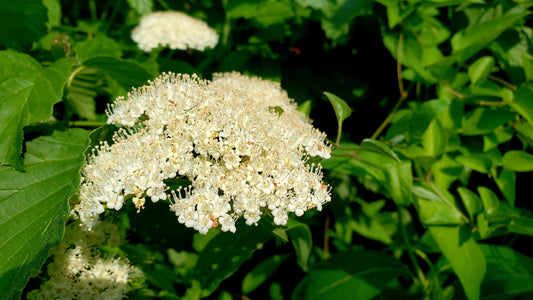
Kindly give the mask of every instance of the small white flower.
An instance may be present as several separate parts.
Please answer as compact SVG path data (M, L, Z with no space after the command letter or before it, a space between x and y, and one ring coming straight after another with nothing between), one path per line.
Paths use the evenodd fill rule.
M235 231L235 221L242 216L248 225L257 224L266 208L272 211L276 225L285 225L291 212L299 216L312 207L321 208L323 203L330 201L329 187L323 184L321 166L307 165L308 158L314 155L326 158L330 156L330 146L324 142L325 135L314 128L278 84L234 73L214 74L213 82L201 80L195 76L164 74L149 85L135 90L128 95L128 100L118 99L108 112L110 122L127 127L116 132L112 146L104 143L90 157L82 172L84 179L80 193L80 202L75 208L82 222L89 227L96 226L99 213L103 213L103 207L119 210L126 199L131 199L138 210L143 209L147 198L154 202L167 199L170 193L170 210L175 213L179 222L204 234L211 228L220 226L223 231ZM175 177L191 183L189 187L170 191L165 182ZM278 112L272 112L272 107L279 107Z
M168 47L171 49L177 49L181 50L194 49L202 51L207 47L214 48L218 42L218 34L203 21L189 16L185 13L174 11L161 11L148 14L142 17L138 26L132 32L131 36L133 41L135 41L140 49L148 52L160 45Z

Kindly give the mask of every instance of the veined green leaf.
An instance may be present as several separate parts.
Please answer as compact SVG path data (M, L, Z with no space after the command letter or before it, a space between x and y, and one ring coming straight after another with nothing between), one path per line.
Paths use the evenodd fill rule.
M401 161L395 152L389 148L386 144L380 141L367 138L368 139L364 139L361 143L361 149L364 150L368 151L372 151L383 154L395 160L399 163L401 163Z
M80 182L80 176L79 171L84 161L83 153L87 145L88 130L74 129L66 132L55 132L50 136L44 136L27 143L27 150L25 154L25 160L26 168L25 172L20 172L8 167L0 167L0 289L3 296L18 298L22 289L27 282L31 271L40 269L48 255L49 249L61 240L69 209L68 200L75 192Z
M105 56L99 56L87 60L82 63L86 66L97 69L101 71L113 79L117 81L124 90L129 91L134 87L146 85L148 80L153 78L152 77L145 68L133 61L123 60L118 58Z
M23 166L21 154L22 150L23 130L25 126L35 122L47 121L52 113L52 106L61 100L64 86L68 78L71 64L64 59L59 60L49 67L44 68L34 59L28 55L9 51L0 51L0 105L0 136L0 164L9 164L20 170Z
M80 62L84 62L92 58L103 56L117 57L118 58L122 56L122 51L120 46L115 40L108 37L104 35L99 35L93 38L83 41L76 44L76 50L77 56Z
M441 250L443 254L450 263L458 278L462 285L466 295L469 300L479 299L481 283L486 273L486 262L485 257L479 246L472 237L465 241L460 241L459 236L460 227L442 227L430 227L429 230Z
M487 261L487 271L481 287L481 294L482 298L491 300L515 298L516 299L524 299L533 297L533 258L525 255L510 248L502 246L480 244L480 247Z

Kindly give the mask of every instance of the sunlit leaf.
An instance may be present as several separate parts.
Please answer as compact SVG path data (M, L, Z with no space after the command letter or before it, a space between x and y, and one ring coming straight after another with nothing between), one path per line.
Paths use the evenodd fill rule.
M104 56L106 57L98 56L100 57L95 57L83 62L83 65L100 70L111 78L118 82L124 90L129 91L134 87L139 87L147 84L147 81L153 77L144 68L134 61L123 60L118 58Z
M472 84L476 84L479 81L486 78L492 71L494 67L495 63L493 56L485 56L480 58L473 63L468 67L468 75L470 78Z
M22 151L23 129L26 125L36 122L47 121L51 115L53 105L61 100L64 86L68 78L71 64L62 58L49 67L44 68L34 59L30 56L12 51L1 51L0 56L0 109L0 136L0 163L14 166L18 169L22 168L22 159L20 155Z
M287 227L287 232L296 254L298 264L304 271L308 271L308 263L311 252L313 246L311 232L309 227L307 224L299 222L293 220L289 220Z
M506 169L519 172L528 172L533 171L533 155L523 151L516 150L512 150L506 152L503 157L503 165Z
M68 200L75 192L80 182L79 171L84 161L83 153L87 145L88 130L73 129L66 132L55 132L50 136L44 136L27 143L27 150L25 154L26 172L19 172L10 167L0 167L0 235L0 288L3 296L13 295L13 299L17 297L29 278L31 271L39 270L47 257L49 249L61 240L69 209Z
M465 241L460 241L459 236L460 227L430 227L429 230L432 234L433 238L452 267L462 285L466 295L469 300L480 299L481 284L486 272L486 262L485 257L479 246L472 237Z

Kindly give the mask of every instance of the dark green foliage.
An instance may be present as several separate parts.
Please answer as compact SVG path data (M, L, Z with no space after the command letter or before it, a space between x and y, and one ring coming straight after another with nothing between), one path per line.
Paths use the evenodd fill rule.
M325 131L333 145L332 158L321 162L326 174L324 181L332 186L332 200L321 213L313 210L298 218L291 215L287 227L276 227L267 215L256 228L239 223L236 235L213 229L206 235L198 234L180 224L163 203L123 216L128 242L121 249L142 272L143 280L131 284L129 298L161 298L342 299L523 299L533 297L533 262L530 249L533 233L533 215L529 189L533 176L533 24L530 1L262 0L207 0L185 1L141 0L116 1L0 0L0 299L17 298L38 286L46 276L35 276L46 261L49 249L60 241L70 208L68 201L78 188L83 157L102 141L111 142L116 126L105 125L107 104L164 72L196 73L207 79L215 72L236 71L280 82L319 129ZM129 34L142 15L154 10L177 10L207 21L220 35L219 45L205 52L168 50L162 47L146 53L137 48ZM173 187L189 185L187 180L175 179L166 183ZM270 111L282 115L283 110L275 105Z

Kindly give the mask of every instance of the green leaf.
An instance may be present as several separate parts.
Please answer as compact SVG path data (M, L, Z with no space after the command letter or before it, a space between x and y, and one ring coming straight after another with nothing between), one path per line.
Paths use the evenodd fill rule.
M183 277L187 277L189 275L193 273L198 258L198 254L185 251L178 252L171 248L168 248L167 253L169 262L173 264L175 268L174 269L176 273Z
M516 177L515 173L511 171L504 168L500 173L497 178L495 178L496 183L500 189L505 198L509 203L510 205L514 206L516 195Z
M30 47L32 42L38 41L41 37L45 35L47 30L46 24L48 20L47 9L41 1L29 0L9 1L5 0L0 2L0 34L0 48L13 48L17 49Z
M445 132L441 124L438 119L433 119L432 121L424 133L422 137L422 145L427 152L429 156L436 158L441 155L444 151L446 144L447 140Z
M464 187L459 187L457 190L469 215L471 220L474 220L474 218L477 214L481 212L482 208L482 204L480 199L475 193Z
M286 255L275 255L264 260L255 266L252 270L247 273L242 282L242 292L244 295L248 294L252 292L274 274L278 270L280 266L288 257L287 253Z
M486 262L485 257L479 246L472 237L465 241L460 241L459 236L460 227L428 227L433 238L452 267L462 285L468 300L479 299L481 283L486 273Z
M366 138L368 139L364 139L361 143L361 149L367 151L372 151L378 153L383 154L393 159L399 163L401 163L401 161L395 152L388 147L387 144L377 140Z
M460 155L456 157L455 158L456 161L469 168L478 172L483 173L488 173L492 165L492 161L488 158L486 156L479 154L467 154L463 155Z
M121 47L115 40L103 35L99 35L94 38L83 41L76 44L76 51L79 61L83 63L89 59L101 56L105 56L116 57L118 58L122 56L122 52Z
M338 136L339 138L342 131L342 124L345 119L349 117L352 112L352 111L348 104L343 100L335 95L328 92L324 92L324 94L328 99L332 105L334 109L337 118L338 124Z
M47 16L48 16L48 20L46 23L46 25L49 30L56 26L59 26L61 23L61 6L59 2L59 0L43 0L43 3L46 7L48 11Z
M530 13L526 11L520 6L517 6L501 16L489 19L489 20L473 24L455 34L451 39L452 53L457 56L460 63L462 63L475 54L494 40L503 32Z
M412 166L410 160L394 166L386 167L385 173L387 180L386 186L388 190L391 197L396 204L400 206L407 206L411 204L412 194L412 172L411 168Z
M242 263L250 258L255 250L261 248L265 242L272 238L272 233L261 226L247 226L241 220L237 224L237 234L229 232L224 232L220 233L210 240L206 246L200 254L195 270L195 277L201 284L203 291L202 297L206 297L217 288L221 281L230 276L239 268Z
M310 114L312 106L312 101L310 100L308 100L303 103L299 105L297 110L303 113L308 117L310 116Z
M477 82L486 78L492 71L495 65L494 57L490 56L485 56L480 58L473 63L468 67L468 75L470 79L472 84L476 84Z
M11 165L18 169L22 169L23 165L20 155L22 150L23 130L25 126L35 122L47 121L52 113L52 106L61 100L64 86L69 74L71 64L62 58L49 67L43 69L41 65L30 56L12 51L0 51L0 58L0 112L0 136L0 163Z
M484 208L488 215L491 215L497 212L500 205L500 202L498 198L494 193L493 191L485 187L481 186L479 187L478 188L478 192L481 198Z
M533 125L533 92L529 89L523 88L519 88L516 93L514 100L508 103L510 106L527 120L531 124Z
M492 245L483 245L479 245L485 256L487 263L487 271L481 287L481 296L485 299L489 299L493 300L500 299L527 299L533 297L533 258L527 256L508 247Z
M515 114L509 111L488 109L479 107L475 109L471 112L464 116L462 122L462 135L478 135L485 134L491 132L500 126L506 124L515 118Z
M504 168L512 171L521 172L528 172L533 171L533 155L523 151L516 150L512 150L506 152L503 157L503 164Z
M83 65L100 70L111 78L117 81L118 83L124 90L129 91L134 87L146 85L148 80L153 77L141 66L135 62L112 57L95 57L83 62Z
M8 167L0 167L0 288L3 296L18 298L22 289L27 282L31 271L39 270L46 259L50 248L59 242L62 237L69 210L68 199L75 193L80 182L79 171L84 161L83 153L87 145L87 139L89 132L81 129L75 129L65 132L55 132L50 136L40 137L26 144L27 148L25 159L26 168L25 172L20 172Z
M144 15L150 13L152 10L154 5L153 0L127 0L128 4L140 15Z
M454 225L463 224L464 222L459 212L451 207L441 199L439 195L433 191L421 186L414 186L412 190L414 195L416 196L419 217L421 222L425 225Z
M229 2L226 11L227 16L234 19L243 17L242 18L253 20L259 24L260 26L267 27L274 24L283 23L286 19L294 17L294 14L290 3L285 1L266 1L244 0L234 0Z
M298 265L301 267L304 272L308 270L308 263L311 252L313 246L311 232L309 227L307 224L295 221L290 219L287 225L287 232L295 251Z
M339 252L313 270L302 280L294 292L291 298L296 299L318 300L321 299L356 299L361 300L372 299L394 279L400 276L408 275L408 269L399 261L390 256L378 252L365 250Z

